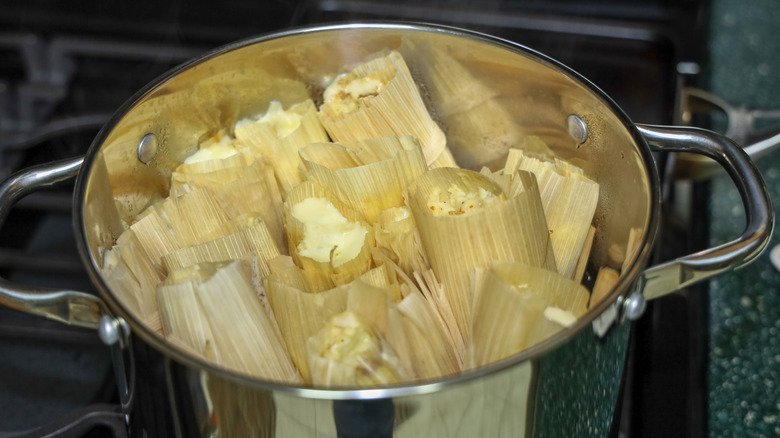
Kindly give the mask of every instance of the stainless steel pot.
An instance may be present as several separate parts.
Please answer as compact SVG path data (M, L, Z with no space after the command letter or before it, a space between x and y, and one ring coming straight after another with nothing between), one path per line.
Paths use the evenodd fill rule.
M78 174L74 199L74 225L84 265L101 294L99 298L73 291L37 292L2 281L0 303L72 324L97 328L103 340L113 348L124 409L131 409L133 389L133 362L128 356L130 337L182 365L191 401L176 404L176 409L190 409L203 419L196 432L206 437L219 429L220 436L359 436L362 431L371 436L604 436L607 432L619 389L629 321L641 315L646 299L652 299L752 261L766 246L773 227L772 210L763 181L745 153L727 138L699 129L634 125L606 94L567 67L524 46L484 35L448 27L383 23L300 28L231 44L176 68L142 90L121 107L99 133L85 157L26 170L9 178L0 188L0 221L13 203L26 194ZM171 168L196 149L198 139L249 115L263 112L272 98L290 104L317 92L335 75L374 52L413 46L419 51L434 48L452 56L491 91L490 99L515 120L519 135L538 135L563 157L576 160L602 188L595 219L597 234L591 258L594 266L611 265L623 268L619 281L605 298L569 329L509 359L451 378L394 387L353 390L329 390L281 385L228 372L189 354L148 329L113 293L100 274L101 249L110 247L128 220L157 196L166 195ZM725 167L742 194L748 223L742 235L730 243L645 269L659 224L659 179L652 151L685 151L709 156ZM442 98L422 85L422 91L433 114L449 137L455 157L471 167L488 165L513 144L502 127L483 137L478 154L457 148L458 113L481 102ZM414 76L435 58L414 55L407 59ZM632 228L640 232L639 248L626 259L624 252ZM305 87L289 87L293 81L302 81Z

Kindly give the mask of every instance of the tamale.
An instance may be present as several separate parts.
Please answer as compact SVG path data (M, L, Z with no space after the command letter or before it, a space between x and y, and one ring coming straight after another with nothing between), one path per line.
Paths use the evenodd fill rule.
M472 345L469 357L471 366L481 366L513 355L541 341L563 327L563 325L552 326L547 323L546 318L555 318L558 314L569 312L575 320L586 312L589 293L583 286L553 271L530 266L521 263L503 262L495 262L491 266L485 278L474 315Z
M403 190L428 168L419 145L397 151L392 158L370 163L350 162L351 151L339 144L325 143L315 143L303 148L300 153L305 166L307 178L331 189L340 200L361 213L368 222L374 222L381 211L388 208L402 206L404 201ZM334 157L345 157L341 162L335 162ZM408 137L407 142L415 143L417 141ZM391 137L388 141L397 142L397 138ZM317 160L321 157L328 157L328 160Z
M555 261L538 192L532 179L522 179L526 190L507 200L501 188L488 178L476 172L452 168L432 169L422 175L409 189L409 204L418 227L427 258L436 276L446 287L450 304L464 339L468 339L472 310L472 300L469 274L473 268L486 266L493 260L516 261L555 270Z
M525 153L518 149L511 149L504 170L505 175L521 170L531 171L536 176L553 247L559 272L566 277L572 278L591 225L599 197L599 185L584 176L580 169L564 161L557 159L540 158Z
M261 275L266 276L270 274L270 269L267 265L268 260L279 256L280 252L263 221L258 218L255 223L232 234L196 245L185 247L169 253L162 257L162 263L167 272L170 272L193 265L206 262L224 262L256 256Z
M341 286L320 292L310 293L295 287L272 280L266 280L265 287L269 302L274 312L280 331L288 349L290 356L306 382L311 384L311 377L307 360L306 345L306 340L317 333L333 315L343 312L347 309L347 297L349 286Z
M283 197L295 186L303 180L298 170L301 163L298 150L311 143L328 141L328 137L319 120L313 101L309 99L293 106L285 111L278 101L272 101L264 115L255 119L246 119L238 122L235 127L235 133L238 143L249 146L257 153L263 156L270 162Z
M407 375L397 356L385 340L379 337L371 327L354 313L348 310L333 316L321 330L307 341L308 363L314 385L326 387L343 387L384 386L398 383L407 379Z
M419 140L428 165L435 167L456 166L455 162L446 146L446 139L443 132L432 119L402 57L398 52L392 51L386 56L371 60L357 67L349 73L338 77L324 92L324 104L319 107L320 120L332 139L337 142L381 137L391 135L411 135Z
M214 264L202 264L187 268L183 272L175 271L158 289L158 295L173 284L182 288L189 288L203 310L203 314L211 329L214 347L219 356L216 362L220 365L249 375L292 384L302 382L302 378L296 369L278 332L255 293L248 276L237 261L226 265ZM179 317L189 324L189 316L185 315Z
M284 205L284 213L289 249L294 262L305 270L332 275L339 285L347 283L369 269L371 265L370 249L373 245L373 234L370 225L362 220L361 215L339 201L337 197L328 189L312 181L305 181L297 186L289 193Z

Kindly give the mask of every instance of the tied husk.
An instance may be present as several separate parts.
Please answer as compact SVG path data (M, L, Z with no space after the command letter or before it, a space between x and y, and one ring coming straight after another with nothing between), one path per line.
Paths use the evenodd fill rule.
M345 113L327 103L320 106L319 115L323 125L332 139L337 142L375 138L393 135L397 136L410 135L419 140L428 165L434 167L456 166L453 158L446 146L446 139L443 132L430 116L423 102L419 92L403 59L398 52L393 51L386 56L369 61L357 67L342 79L346 83L354 79L369 77L376 79L385 84L378 94L364 97L355 109Z
M573 278L578 260L585 244L599 198L599 185L584 176L580 169L564 161L557 159L552 160L531 156L518 149L511 149L504 170L505 175L521 170L531 171L536 176L547 222L559 272L566 277Z
M464 339L468 340L472 309L472 299L469 275L472 269L489 265L493 260L514 261L555 270L555 261L537 189L532 178L519 178L525 190L508 199L504 199L502 189L488 178L473 171L452 168L432 169L419 178L409 189L409 204L417 224L428 261L437 278L446 287L456 320ZM475 193L481 188L498 196L498 200L472 212L451 216L435 216L429 213L428 201L436 189L445 194L453 184L465 193Z
M368 153L358 155L340 144L326 143L312 144L302 149L300 153L306 168L306 177L332 190L340 200L355 210L361 212L367 221L374 222L379 214L385 209L403 205L403 190L428 168L420 148L415 139L408 137L401 138L387 137L381 140L398 144L397 150L390 158L379 161L364 161ZM370 154L372 159L381 154Z
M281 136L272 123L261 121L262 117L252 120L241 121L235 125L236 140L239 144L251 147L255 152L264 156L271 164L283 198L289 191L303 180L299 172L300 159L299 150L310 143L325 142L329 139L318 118L316 108L312 100L308 99L287 109L285 113L299 118L299 124L293 131L286 135Z
M550 308L556 308L571 313L578 318L586 312L589 294L586 288L553 271L530 266L521 263L497 262L492 264L485 277L476 307L473 323L473 336L470 350L469 363L471 367L478 367L514 355L540 342L564 327L560 325L550 325L546 320L545 311Z
M373 244L373 232L371 226L363 220L361 215L350 208L339 200L334 193L323 186L311 181L305 181L292 189L284 203L284 215L290 254L297 265L306 271L323 273L331 276L335 284L346 284L371 268L371 248ZM312 198L321 198L326 200L336 208L340 214L350 222L359 224L367 231L360 251L354 258L334 267L332 261L321 262L299 254L298 247L304 238L305 228L304 223L295 218L292 213L294 206L300 202Z
M207 263L193 266L170 274L168 279L158 287L158 297L161 301L161 314L167 334L171 333L192 347L203 349L203 340L199 337L183 338L181 330L168 332L167 327L189 327L196 324L210 328L216 356L215 360L219 365L248 375L291 384L302 383L302 379L289 356L273 320L269 317L254 290L248 275L237 261L226 265ZM180 312L181 308L174 308L173 303L163 302L177 291L186 290L188 308L193 314ZM164 306L172 311L162 311ZM198 312L197 303L202 310Z

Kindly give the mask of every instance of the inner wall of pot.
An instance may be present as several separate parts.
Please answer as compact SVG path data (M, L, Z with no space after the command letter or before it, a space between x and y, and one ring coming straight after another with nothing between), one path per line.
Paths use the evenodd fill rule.
M110 248L118 235L151 202L167 195L172 171L183 159L197 150L198 142L225 128L229 133L237 120L264 112L272 99L281 100L285 108L310 97L319 103L322 89L336 76L382 51L400 50L417 81L429 109L448 137L448 143L459 165L477 170L503 163L508 149L517 146L518 136L509 134L505 126L496 126L469 141L457 116L465 106L481 103L486 111L508 111L521 137L529 135L539 136L558 154L582 167L588 177L600 183L600 198L595 217L597 230L591 257L592 265L621 268L631 228L647 233L652 199L647 166L628 128L597 93L541 56L476 36L402 27L398 28L351 28L293 34L281 38L244 43L230 50L212 54L169 77L140 97L108 132L102 144L93 145L84 202L84 229L94 265L100 268L102 248ZM444 59L442 54L466 69L478 89L492 95L489 106L479 99L464 99L469 90L455 90L451 96L434 95L419 73ZM156 138L156 152L146 164L138 159L138 143L150 133ZM587 135L568 127L581 120Z

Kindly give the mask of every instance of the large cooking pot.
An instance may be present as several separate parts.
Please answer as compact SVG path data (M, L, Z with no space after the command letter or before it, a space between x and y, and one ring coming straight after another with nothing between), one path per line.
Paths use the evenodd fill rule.
M220 48L175 69L144 88L123 105L98 134L85 157L25 170L6 180L0 191L0 221L14 202L28 193L79 174L74 195L74 226L83 263L100 294L99 298L79 292L30 290L2 281L0 303L76 325L97 328L102 339L113 348L123 407L130 413L135 385L130 340L167 358L188 388L171 400L178 422L173 429L181 435L260 436L539 436L604 436L608 432L619 389L630 320L640 316L646 301L752 261L766 246L774 224L771 206L761 177L741 148L723 136L697 129L635 125L607 95L568 67L528 48L490 36L447 27L382 23L300 28L250 39ZM435 49L454 58L492 93L484 111L508 111L517 127L513 134L499 126L483 131L475 153L473 144L466 150L453 138L463 126L457 114L483 102L474 97L436 95L419 76L426 104L449 138L456 161L476 169L500 158L519 136L538 135L562 157L576 160L600 186L600 197L594 223L597 229L590 264L622 267L620 278L606 297L572 326L533 348L497 363L450 378L392 387L355 390L331 390L281 385L227 371L188 353L147 328L115 295L100 273L102 249L110 247L127 222L153 199L167 193L171 169L196 150L199 139L246 116L263 112L273 98L287 105L317 94L331 78L374 52L415 46L416 55L406 59L414 76L439 58L419 55ZM728 171L743 197L748 226L743 234L732 242L656 266L645 268L659 225L659 178L653 151L684 151L713 157ZM637 250L625 254L630 234L639 236ZM290 80L304 81L306 88L288 88ZM185 418L198 418L197 424L183 424Z

